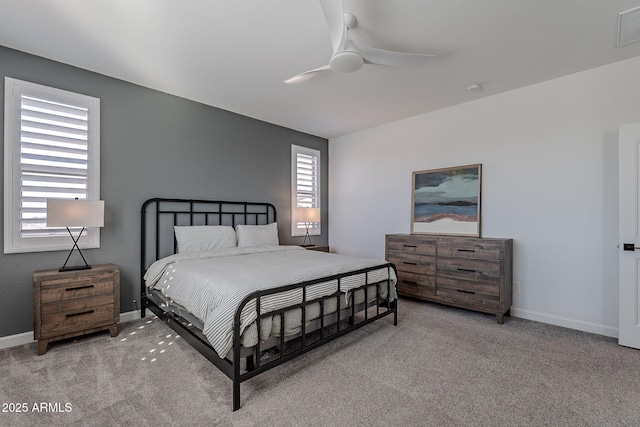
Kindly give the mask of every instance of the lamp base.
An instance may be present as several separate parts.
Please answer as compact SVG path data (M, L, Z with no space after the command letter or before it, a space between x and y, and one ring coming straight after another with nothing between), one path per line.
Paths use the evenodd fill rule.
M74 271L91 269L92 268L91 265L79 265L75 266L61 267L57 270L60 272Z
M316 245L312 244L303 244L299 246L306 248L309 247L313 247Z
M306 233L303 242L302 247L314 246L316 246L312 244L311 237L309 233L309 229L307 226L306 231ZM307 238L309 241L308 245L307 242Z
M85 229L83 226L77 238L75 238L68 227L66 227L68 232L72 239L74 243L73 247L69 253L63 266L59 268L59 272L75 271L91 269L91 266L87 262L78 245L78 242L82 234ZM69 260L75 248L82 258L85 263L84 265L71 266L67 267L67 263Z

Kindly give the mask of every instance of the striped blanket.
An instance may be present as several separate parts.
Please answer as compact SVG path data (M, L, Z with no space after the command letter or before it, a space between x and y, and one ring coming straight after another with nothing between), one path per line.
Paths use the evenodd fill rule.
M203 332L219 356L224 358L232 348L233 334L233 318L239 304L245 297L255 291L293 284L384 264L384 260L367 259L307 250L298 246L259 246L229 248L210 251L181 253L158 260L148 269L144 277L148 288L161 290L164 295L187 309L204 323ZM302 302L302 292L300 288L261 298L261 314ZM242 344L246 346L256 345L259 331L255 328L256 312L255 301L251 301L242 311L240 331L243 335ZM307 287L307 301L334 293L337 289L337 281L333 280ZM367 283L376 283L391 277L393 285L396 281L394 270L383 267L367 274ZM350 290L365 284L365 274L359 274L340 281L340 290L348 294ZM397 298L394 285L390 297ZM261 339L267 339L262 329L259 334Z

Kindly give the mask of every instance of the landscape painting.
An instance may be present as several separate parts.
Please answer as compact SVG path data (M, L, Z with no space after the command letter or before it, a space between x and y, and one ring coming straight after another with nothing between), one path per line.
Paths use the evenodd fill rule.
M480 237L481 164L465 166L413 172L412 207L411 233L418 233L471 236Z

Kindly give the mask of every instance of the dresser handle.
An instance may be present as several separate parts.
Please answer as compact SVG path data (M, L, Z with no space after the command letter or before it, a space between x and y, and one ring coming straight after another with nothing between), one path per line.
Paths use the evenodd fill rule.
M403 261L403 264L412 265L417 265L417 263L415 262L409 262Z
M65 288L66 291L71 291L83 289L89 288L93 288L95 286L93 285L85 285L83 286L73 287L69 288Z
M476 252L475 250L471 249L456 249L460 252Z
M476 271L477 270L469 269L458 268L457 270L460 271L472 273L475 273Z
M403 247L416 248L417 248L417 245L413 245L403 244Z
M90 310L88 311L80 312L78 313L66 314L67 319L68 318L76 316L80 316L81 315L94 313L94 310Z
M471 294L475 295L475 292L473 291L459 290L458 288L457 292L468 294Z
M411 281L403 280L404 283L412 285L418 285L418 283L414 281Z

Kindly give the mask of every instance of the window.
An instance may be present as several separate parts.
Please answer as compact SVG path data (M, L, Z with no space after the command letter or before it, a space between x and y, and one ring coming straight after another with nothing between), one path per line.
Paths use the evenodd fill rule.
M66 228L46 228L46 198L57 198L99 200L99 99L5 77L4 187L4 253L32 252L36 251L69 249L71 242ZM99 229L88 229L78 242L82 248L99 247Z
M292 209L291 213L292 217L292 236L304 236L306 232L306 227L304 222L295 222L295 207L309 207L320 208L320 151L296 145L292 145L292 150L291 154L292 162ZM318 235L321 233L320 226L320 222L309 223L309 235Z

